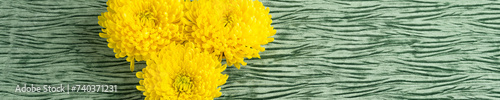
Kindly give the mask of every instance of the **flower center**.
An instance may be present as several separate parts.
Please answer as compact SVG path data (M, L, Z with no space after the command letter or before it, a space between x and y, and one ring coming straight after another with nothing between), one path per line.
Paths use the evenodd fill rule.
M178 75L175 80L173 86L175 89L176 90L179 92L185 93L189 93L190 92L192 87L193 87L193 83L191 79L187 76L183 75Z
M232 23L233 21L233 14L232 16L231 12L224 14L223 18L224 20L224 27L226 27Z
M144 24L142 25L149 26L155 26L156 24L157 19L155 17L154 13L152 13L148 11L144 12L139 14L139 18L141 22L142 23Z

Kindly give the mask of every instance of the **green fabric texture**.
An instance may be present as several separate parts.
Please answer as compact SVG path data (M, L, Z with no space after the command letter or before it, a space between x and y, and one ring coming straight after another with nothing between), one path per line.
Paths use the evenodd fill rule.
M220 100L249 99L263 100L276 99L349 100L426 99L500 99L500 47L500 1L494 0L260 0L265 6L270 8L274 26L277 31L274 42L265 45L266 51L260 53L262 59L246 59L248 65L241 68L229 67L222 73L230 75L228 81L222 87ZM146 66L145 62L138 62L134 72L130 72L129 65L125 58L115 59L112 49L108 48L106 40L98 35L102 27L97 24L97 16L106 11L106 0L0 0L0 96L1 100L18 99L144 99L143 93L135 88L139 81L134 74ZM117 85L117 92L72 92L68 93L46 92L33 93L15 92L17 85L24 86L23 84L40 86L47 85L55 86L64 85Z

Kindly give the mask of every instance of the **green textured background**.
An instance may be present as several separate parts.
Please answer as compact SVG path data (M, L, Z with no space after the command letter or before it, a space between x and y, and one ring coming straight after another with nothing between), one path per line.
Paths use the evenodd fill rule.
M500 99L500 32L500 1L494 0L261 0L265 6L270 7L273 18L273 25L277 31L275 41L265 46L267 51L261 53L262 59L246 60L248 65L238 70L234 67L229 68L224 72L230 76L227 82L222 88L223 96L217 99L310 99L317 100L342 99L358 99L362 100L373 99ZM129 71L129 64L123 59L115 59L112 50L108 48L106 40L98 36L101 27L97 23L99 14L106 11L106 0L0 0L0 98L9 99L140 99L145 97L134 87L139 83L134 74L145 66L144 62L139 63L134 73ZM46 85L71 84L89 85L98 84L118 85L118 92L110 93L18 93L14 92L16 86L25 84Z

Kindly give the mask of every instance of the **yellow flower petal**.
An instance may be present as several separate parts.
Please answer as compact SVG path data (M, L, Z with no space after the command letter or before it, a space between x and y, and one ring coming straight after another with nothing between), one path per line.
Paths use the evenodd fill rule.
M273 41L275 39L271 37L277 32L271 25L272 21L269 12L269 8L264 7L258 0L196 0L185 4L187 11L185 14L185 19L181 22L187 27L185 31L188 35L188 41L195 43L196 47L201 48L205 51L212 52L217 56L221 56L221 58L225 58L228 65L231 66L233 65L239 69L241 63L244 67L246 64L243 59L245 58L259 57L259 52L263 52L265 49L261 46Z
M225 84L228 76L220 73L228 66L221 64L217 56L201 50L200 48L196 48L194 44L189 42L184 44L173 44L166 46L156 55L151 57L151 59L146 61L147 67L143 69L143 72L136 73L136 77L144 79L139 82L145 88L139 87L137 89L144 92L143 94L150 99L175 99L188 100L211 99L221 96L220 89L221 85Z
M127 56L135 56L136 59L128 60L126 61L131 62L131 70L133 71L134 64L133 61L139 61L146 60L151 53L154 53L159 51L158 47L166 46L173 41L185 41L185 35L178 29L182 26L181 19L183 15L184 5L184 0L108 0L107 5L108 12L103 13L98 17L99 21L97 23L106 29L102 29L103 33L99 33L99 36L108 40L108 47L114 49L118 55L115 55L116 58L121 58Z

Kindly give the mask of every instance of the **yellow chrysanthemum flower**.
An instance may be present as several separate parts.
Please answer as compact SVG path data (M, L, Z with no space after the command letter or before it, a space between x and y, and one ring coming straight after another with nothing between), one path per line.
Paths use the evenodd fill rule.
M257 0L196 0L191 2L187 2L185 6L187 10L185 14L185 19L181 20L188 26L184 30L187 34L189 41L194 42L196 46L202 48L206 51L212 52L221 58L225 58L228 65L234 65L239 69L241 64L245 66L244 57L250 59L254 57L260 58L259 52L265 51L265 48L260 46L273 41L272 37L276 32L271 25L272 22L271 15L269 15L269 8L264 7L262 3Z
M133 71L135 61L140 61L147 60L151 54L159 51L159 49L173 42L177 42L181 41L185 38L181 30L182 30L181 19L183 15L184 5L183 7L184 1L180 0L109 0L107 3L108 7L107 8L108 12L103 13L98 17L100 25L106 29L101 30L105 33L99 33L100 37L107 38L108 43L108 47L113 48L115 53L115 58L120 58L128 56L127 61L131 63L131 70Z
M146 61L147 67L140 72L136 73L136 77L144 79L139 81L140 85L136 88L141 91L146 91L142 94L146 95L146 99L172 99L195 100L199 100L212 99L221 96L220 87L218 87L226 83L228 76L220 73L226 69L226 65L221 66L221 64L217 57L207 52L203 52L201 49L195 48L194 44L190 43L186 43L185 45L172 44L162 49L157 56L152 56L152 59Z

